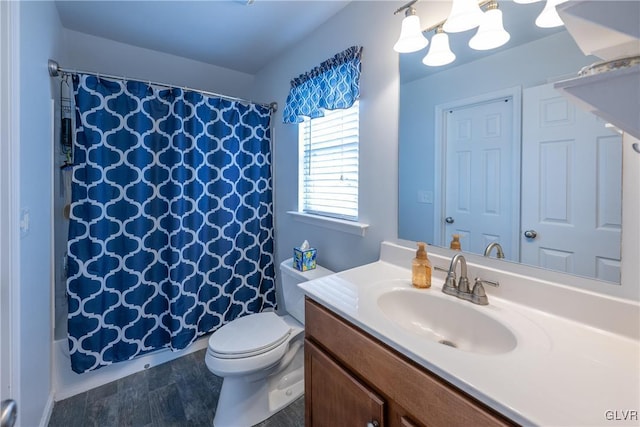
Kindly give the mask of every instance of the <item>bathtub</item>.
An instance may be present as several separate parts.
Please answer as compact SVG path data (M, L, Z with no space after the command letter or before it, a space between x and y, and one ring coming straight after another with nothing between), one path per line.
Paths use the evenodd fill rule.
M96 370L78 374L72 371L70 361L67 338L55 340L53 344L53 376L54 400L59 401L146 369L153 367L207 347L209 335L205 335L184 350L172 351L168 348L159 350L128 361L116 363Z

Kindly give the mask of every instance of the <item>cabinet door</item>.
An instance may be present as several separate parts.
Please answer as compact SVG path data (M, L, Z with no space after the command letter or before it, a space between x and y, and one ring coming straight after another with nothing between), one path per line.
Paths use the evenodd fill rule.
M305 427L366 427L377 426L384 427L384 402L382 398L362 384L311 342L305 339L305 392L306 396L305 415Z

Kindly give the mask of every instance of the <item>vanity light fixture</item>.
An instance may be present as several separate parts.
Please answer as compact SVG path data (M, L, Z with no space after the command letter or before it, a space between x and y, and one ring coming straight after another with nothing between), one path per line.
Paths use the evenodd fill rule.
M427 46L429 42L423 35L419 19L413 6L412 5L418 0L415 0L402 7L395 11L394 15L405 9L405 17L402 22L400 35L398 40L394 45L393 49L397 52L402 53L408 53L420 50Z
M443 26L444 31L448 33L454 33L466 31L478 27L481 21L483 14L477 0L453 0L452 8L450 13Z
M422 61L427 66L439 66L449 64L455 60L456 56L449 47L449 39L447 33L461 32L478 27L476 34L469 41L469 46L476 50L490 50L504 45L511 39L510 35L504 28L502 11L499 10L497 0L453 0L452 9L447 19L430 27L423 32L421 28L419 18L413 5L419 0L411 0L396 10L395 15L405 10L405 18L403 19L400 37L394 46L394 50L400 53L415 52L422 49L429 44L429 40L423 35L433 30L437 30L431 41L431 46L427 54ZM564 25L556 10L555 6L569 0L546 0L545 7L536 20L536 25L543 28L549 28ZM537 2L541 0L512 0L523 4ZM486 12L481 8L486 7Z
M556 5L563 3L568 0L547 0L545 6L540 14L537 18L535 22L538 27L545 28L552 28L564 25L556 9Z
M426 66L440 66L448 64L454 61L456 57L454 53L451 50L449 44L448 35L443 30L442 25L436 28L436 32L431 41L431 45L427 54L422 61Z
M508 42L510 38L510 34L504 29L502 12L498 8L498 3L492 0L488 5L476 34L469 40L469 45L472 49L479 50L487 50L496 48L503 45Z

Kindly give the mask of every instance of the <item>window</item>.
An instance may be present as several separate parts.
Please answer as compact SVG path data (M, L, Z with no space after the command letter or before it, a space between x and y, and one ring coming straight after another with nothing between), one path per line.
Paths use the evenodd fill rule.
M299 125L300 162L299 210L306 213L335 217L354 221L358 219L358 156L359 134L359 104L357 100L351 108L326 111L324 117L307 119Z

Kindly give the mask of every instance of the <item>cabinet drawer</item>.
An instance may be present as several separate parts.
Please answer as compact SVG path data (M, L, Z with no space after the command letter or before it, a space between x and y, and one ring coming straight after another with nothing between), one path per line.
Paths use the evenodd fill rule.
M510 421L425 369L315 302L307 298L305 304L306 315L305 330L307 339L316 343L325 351L330 354L355 375L363 380L386 399L391 400L411 414L411 419L430 427L439 426L496 426L515 425Z

